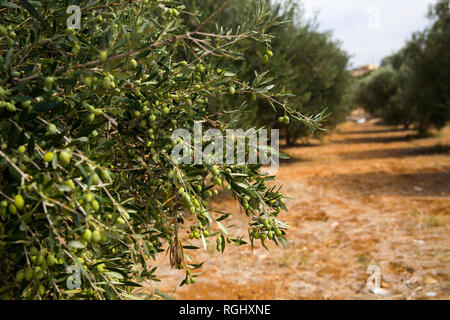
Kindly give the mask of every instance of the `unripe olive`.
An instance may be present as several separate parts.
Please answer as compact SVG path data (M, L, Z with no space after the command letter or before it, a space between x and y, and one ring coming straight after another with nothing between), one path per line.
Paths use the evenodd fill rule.
M8 103L5 103L5 108L10 112L15 112L16 110L16 108L14 104L10 102L6 102Z
M57 133L57 129L55 125L53 124L49 124L48 129L48 131L51 135L52 133L52 135Z
M44 257L41 253L40 255L38 255L35 261L36 266L37 265L41 265L44 261Z
M98 211L100 207L98 202L97 200L93 200L91 203L91 206L94 211Z
M53 160L53 153L51 152L47 152L44 156L44 160L45 162L49 162Z
M132 68L136 69L138 64L137 65L137 61L134 59L132 59L130 63L132 67Z
M0 35L5 36L9 35L8 34L8 32L5 26L1 25L0 26Z
M47 264L50 268L51 267L57 262L54 256L52 255L48 255L47 258Z
M44 80L44 85L46 89L51 89L54 83L54 78L52 77L46 77Z
M10 214L16 214L17 212L17 208L14 206L16 205L10 204L8 208Z
M42 280L44 278L45 274L43 270L39 267L36 267L35 269L34 276L33 274L34 278L34 279L38 280Z
M106 77L105 77L102 82L102 85L104 89L110 89L111 87L111 82L110 78Z
M96 228L92 234L92 238L94 242L100 242L102 237L101 236L101 232L97 229Z
M92 231L90 229L86 229L83 234L82 236L83 240L88 241L90 241L92 237Z
M23 197L21 196L23 195L17 194L14 199L15 205L17 209L22 210L24 206L25 202Z
M28 267L25 271L24 275L25 279L25 280L30 281L31 281L31 278L32 280L34 274L34 270L30 267Z
M273 57L273 52L269 50L267 50L267 53L268 57Z
M91 86L93 80L92 77L88 76L84 78L83 81L84 84L89 87Z
M97 173L94 173L92 176L92 182L94 185L98 184L99 180L99 177Z
M118 219L117 217L116 223L119 224L124 225L126 223L124 219L120 217Z
M19 272L18 270L15 277L16 281L17 282L22 282L25 276L25 274L23 270L19 270Z
M61 151L59 155L59 158L62 163L66 165L70 164L71 156L69 152L65 151Z
M100 55L100 59L103 63L104 62L107 60L108 56L108 54L106 50L101 52L100 51L99 57Z
M26 100L28 101L23 101L22 104L22 106L26 108L30 107L32 102L31 100Z
M72 47L72 50L71 51L73 55L77 55L78 54L80 50L80 46L78 44L74 44Z
M40 285L39 286L38 292L40 296L41 294L41 296L44 295L46 290L44 286L42 284Z
M205 67L201 64L200 63L197 67L198 71L201 73L203 73L205 71Z

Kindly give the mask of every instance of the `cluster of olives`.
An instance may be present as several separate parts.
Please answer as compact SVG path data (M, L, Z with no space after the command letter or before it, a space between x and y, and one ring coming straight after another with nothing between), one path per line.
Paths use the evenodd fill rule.
M265 239L274 240L275 235L276 236L280 237L284 234L283 233L276 224L272 221L266 218L262 220L259 220L257 225L253 227L252 232L250 233L252 238L255 239L261 239L263 242Z
M273 52L269 50L267 50L266 54L263 56L262 61L264 63L268 63L269 59L269 58L273 57Z
M287 124L285 125L289 124L290 120L290 119L287 115L285 116L281 116L278 118L278 122L280 123Z
M17 36L12 26L10 25L9 24L6 28L4 25L0 25L0 36L8 38L7 39L8 45L11 46L13 45Z
M189 270L186 270L186 277L184 281L185 284L188 285L196 283L196 277L193 276L191 270L187 269Z
M44 295L47 289L46 288L44 279L48 274L48 270L56 265L60 265L64 262L60 259L56 259L54 255L50 253L45 249L39 251L36 247L31 247L28 253L31 264L28 268L18 270L15 275L15 281L18 283L25 281L34 283L40 296ZM28 294L31 295L33 294L32 286L30 284L28 287L29 289Z

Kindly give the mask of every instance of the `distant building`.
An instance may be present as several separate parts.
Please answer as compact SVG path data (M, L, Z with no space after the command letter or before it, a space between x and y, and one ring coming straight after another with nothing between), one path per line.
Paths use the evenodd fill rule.
M351 70L348 72L354 77L359 77L364 75L372 71L378 70L378 66L370 64L359 67L359 68Z

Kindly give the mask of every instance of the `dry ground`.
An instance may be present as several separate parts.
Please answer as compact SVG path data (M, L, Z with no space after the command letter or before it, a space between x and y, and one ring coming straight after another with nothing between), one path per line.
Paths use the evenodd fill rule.
M438 134L424 139L413 139L414 132L376 125L371 122L363 124L347 122L325 141L284 149L292 158L280 165L276 183L284 186L284 192L292 198L286 203L290 211L279 216L289 223L288 243L285 249L271 246L269 252L259 246L253 251L247 246L237 248L229 246L223 255L215 252L213 242L207 251L191 252L195 262L207 261L196 284L175 289L184 276L184 272L172 270L165 264L158 270L162 283L158 286L178 299L434 299L450 299L450 152L450 127ZM215 207L233 212L233 235L246 234L246 224L233 201L225 196L215 200ZM374 295L365 286L368 265L376 265L381 269L382 287L389 291L387 296Z

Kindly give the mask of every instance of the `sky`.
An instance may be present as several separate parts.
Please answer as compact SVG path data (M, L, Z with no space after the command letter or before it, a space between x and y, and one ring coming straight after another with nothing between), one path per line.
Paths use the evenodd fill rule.
M311 18L317 13L317 19L320 31L326 31L333 30L333 38L341 40L343 48L352 56L351 65L357 67L367 64L379 65L382 59L402 48L405 43L411 36L413 32L422 30L431 23L427 18L428 6L437 2L436 0L296 0L303 3L306 17Z

